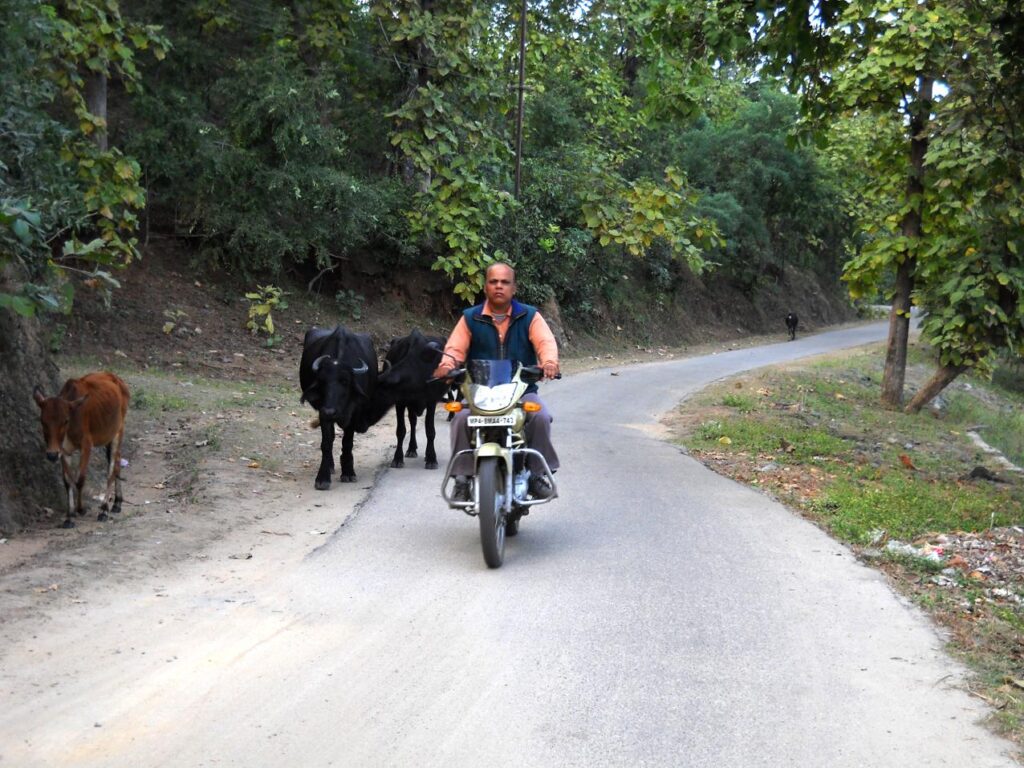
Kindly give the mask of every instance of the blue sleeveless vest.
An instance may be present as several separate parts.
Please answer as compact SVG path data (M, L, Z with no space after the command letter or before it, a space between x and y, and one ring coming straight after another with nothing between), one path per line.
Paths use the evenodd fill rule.
M529 328L537 309L532 306L519 303L513 299L509 310L510 320L504 343L500 343L498 331L490 317L483 314L483 303L467 309L462 312L471 334L471 341L468 355L468 359L508 359L532 366L537 364L537 356L529 337ZM528 391L536 391L536 385L532 385Z

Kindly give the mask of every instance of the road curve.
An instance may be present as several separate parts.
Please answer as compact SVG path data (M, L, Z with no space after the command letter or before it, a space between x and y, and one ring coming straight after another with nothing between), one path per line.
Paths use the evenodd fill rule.
M561 498L524 519L519 537L509 540L504 567L491 571L483 564L475 520L449 510L438 499L439 472L386 470L361 510L297 567L234 589L230 601L215 589L170 585L175 607L162 613L160 596L136 601L110 620L128 647L146 647L146 654L103 654L56 693L46 691L45 657L3 675L8 703L0 714L0 766L423 766L622 767L872 766L1014 766L1009 745L978 725L986 710L962 689L964 671L942 652L942 641L921 613L893 594L878 574L858 563L844 547L764 495L716 475L654 435L651 426L680 399L714 380L746 370L884 338L885 325L874 324L705 357L592 372L545 385L542 393L556 414L555 437L564 465L558 476ZM80 620L68 614L48 627L59 636L73 637ZM154 622L162 616L174 631L155 632ZM34 684L39 698L24 698Z

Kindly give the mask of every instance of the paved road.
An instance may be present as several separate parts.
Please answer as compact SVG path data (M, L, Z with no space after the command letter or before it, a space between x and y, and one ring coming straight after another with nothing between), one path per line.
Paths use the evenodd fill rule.
M247 587L233 603L196 596L166 618L175 628L158 639L149 631L160 605L128 607L110 622L146 646L149 660L102 657L95 670L48 697L47 722L27 738L11 739L23 701L0 717L0 766L489 766L556 767L889 766L1013 766L1008 746L978 725L981 703L961 690L962 672L941 650L941 641L920 614L890 592L882 579L821 532L757 492L717 476L651 434L650 425L681 398L715 379L755 367L883 338L885 326L876 324L710 357L583 374L545 385L565 466L558 476L562 498L525 518L520 535L508 543L504 568L490 572L482 562L475 521L448 510L438 501L438 474L418 470L386 471L360 511L297 568ZM45 696L43 662L15 682L33 680ZM52 630L71 635L76 619L69 616Z

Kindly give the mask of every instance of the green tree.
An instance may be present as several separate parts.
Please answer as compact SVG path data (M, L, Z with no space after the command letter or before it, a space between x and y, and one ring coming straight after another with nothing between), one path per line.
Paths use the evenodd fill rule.
M387 176L384 162L386 145L379 129L388 108L384 100L395 86L385 62L373 56L380 29L353 3L316 0L284 4L268 0L236 5L198 0L181 4L155 4L141 8L164 25L175 44L172 66L153 73L154 87L133 100L131 146L143 162L156 205L152 213L167 229L196 237L198 257L254 276L265 272L274 277L287 268L342 274L354 257L366 251L409 252L403 214L411 197L398 181Z
M992 23L1003 6L984 0L941 3L888 0L884 2L764 3L760 37L763 48L771 54L774 68L785 72L800 86L806 111L823 136L834 119L875 114L882 128L868 142L869 175L875 180L863 191L875 197L868 206L878 217L866 223L864 247L849 263L845 272L853 294L872 294L886 274L893 274L890 326L881 401L893 407L902 402L911 304L934 300L941 294L934 281L962 267L967 251L960 239L980 222L948 216L965 204L949 197L949 190L965 191L959 179L984 177L990 187L1013 181L1012 168L988 164L985 172L964 175L963 161L976 166L980 156L946 141L962 110L953 109L968 81L992 94L1001 89L1005 78L1002 55L976 57L976 49L990 50L989 40L1000 38ZM973 327L979 318L962 316L963 324L955 327L957 313L947 314L950 323L935 320L926 325L926 336L950 350L941 354L954 365L964 349L954 353L950 345L959 328ZM960 132L955 141L963 140L971 138Z
M106 120L89 112L85 94L89 83L82 70L105 77L114 68L129 87L136 87L139 78L134 63L135 52L150 47L158 58L163 56L165 41L154 28L129 24L122 19L113 0L99 5L70 3L57 7L13 1L7 15L10 29L22 35L18 43L6 48L2 102L5 130L0 152L0 249L0 265L13 262L19 269L10 278L18 293L5 293L0 302L26 315L39 308L70 310L72 287L66 274L85 270L90 279L117 285L107 268L125 265L138 255L133 232L146 198L140 184L140 167L134 159L89 138L106 129Z
M491 259L486 235L512 202L508 187L511 154L505 117L511 106L507 63L502 57L508 43L507 18L471 1L435 5L431 0L373 3L373 12L386 31L394 53L401 54L409 83L398 107L390 113L395 125L390 140L408 162L406 178L418 186L416 203L410 218L414 230L437 255L433 266L454 281L456 295L468 301L482 289L484 269Z
M942 126L932 144L930 163L937 177L932 205L935 212L936 250L942 248L944 259L930 259L931 268L923 274L922 304L927 310L922 332L938 351L939 366L934 376L912 399L906 410L917 411L964 371L971 369L990 375L995 358L1004 351L1019 357L1024 351L1024 195L1024 147L1019 122L1024 104L1024 66L1020 54L1024 36L1024 11L1019 7L978 2L965 4L965 16L970 22L972 55L949 74L949 95L936 110Z
M837 279L846 241L852 236L851 221L839 196L835 177L823 168L816 153L803 146L790 146L789 135L797 121L797 101L767 85L752 89L749 98L736 101L731 115L715 121L703 120L688 132L667 131L660 148L656 143L653 150L671 153L687 172L694 185L707 195L699 205L718 225L726 242L709 254L742 288L751 291L766 280L777 283L787 265L816 272L829 283Z

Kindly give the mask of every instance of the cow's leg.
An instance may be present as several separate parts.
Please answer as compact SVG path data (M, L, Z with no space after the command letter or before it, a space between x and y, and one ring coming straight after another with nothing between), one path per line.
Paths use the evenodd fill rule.
M92 443L90 438L87 436L83 438L80 453L80 458L77 476L75 484L76 490L76 514L80 516L84 515L85 510L83 490L88 472L88 466L91 455Z
M410 458L414 458L418 456L418 446L416 437L417 415L414 407L408 409L409 426L410 438L408 448L404 456Z
M425 469L438 469L438 464L435 449L435 422L436 402L432 402L427 405L424 414L424 426L426 438L425 465Z
M113 452L112 447L113 441L105 447L105 454L107 465L107 479L104 487L104 491L97 520L104 521L108 519L107 513L110 509L111 504L112 468L112 462Z
M75 487L72 476L70 463L67 457L62 453L60 458L62 471L62 478L65 489L67 500L67 509L66 518L61 527L66 528L74 528L73 513L76 507L75 496Z
M390 466L393 468L400 468L404 467L403 451L402 450L406 433L405 426L405 406L401 404L396 403L396 438L397 446Z
M341 471L340 482L356 482L356 477L354 467L353 448L354 436L355 432L352 428L343 429L341 457Z
M321 444L322 460L315 481L315 490L328 490L331 485L331 477L334 467L332 454L335 435L335 423L331 420L322 418L320 422L322 439Z
M122 501L121 485L119 473L120 466L121 446L123 438L123 426L115 436L111 443L106 446L107 470L107 479L106 488L100 514L98 519L103 520L107 519L106 512L120 513Z

